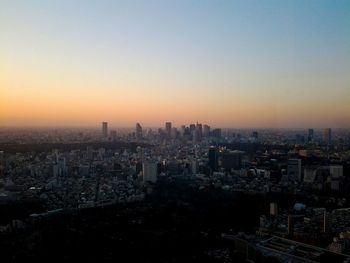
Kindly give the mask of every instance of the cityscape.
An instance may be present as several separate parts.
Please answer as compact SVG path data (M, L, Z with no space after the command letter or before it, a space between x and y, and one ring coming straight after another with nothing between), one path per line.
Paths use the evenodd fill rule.
M138 1L67 1L16 0L0 2L0 136L0 262L47 261L144 262L273 263L350 262L350 2L345 0L299 1L186 1Z
M72 129L3 129L0 138L1 203L2 207L1 225L2 246L19 259L37 254L45 259L51 248L39 252L35 250L45 246L42 235L52 232L59 236L50 225L56 221L67 220L64 226L65 235L78 240L87 234L80 233L82 227L92 231L90 224L110 224L111 232L109 238L118 238L118 224L113 225L119 216L129 221L120 224L132 229L133 234L142 235L146 228L149 233L140 239L156 239L156 243L168 239L169 231L186 231L181 228L194 223L188 218L203 213L203 220L195 219L199 226L184 235L201 235L189 238L186 242L210 242L214 244L198 244L201 254L191 254L190 260L206 260L216 262L244 259L257 261L275 257L281 261L312 262L335 260L345 262L350 259L350 206L349 202L350 180L347 175L350 171L350 130L339 129L277 130L223 129L196 123L174 127L169 120L161 129L145 128L137 122L134 129L124 129L110 128L108 122L102 122L100 128ZM109 244L127 246L136 241L127 234ZM22 240L14 248L7 237L27 237L23 245ZM62 238L63 244L55 244L67 249L71 241ZM160 220L165 217L172 222L156 224L151 220ZM165 261L175 257L173 252L164 255ZM118 213L104 217L99 218L100 213ZM80 258L78 249L72 255ZM99 255L103 259L108 259L108 255ZM244 256L248 248L253 251ZM20 246L19 255L15 253Z

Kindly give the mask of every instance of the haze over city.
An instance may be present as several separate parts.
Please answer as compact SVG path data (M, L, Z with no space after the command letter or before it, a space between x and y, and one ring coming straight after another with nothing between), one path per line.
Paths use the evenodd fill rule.
M350 263L350 0L73 0L0 0L0 262L71 262L206 263Z
M133 1L0 1L0 127L23 126L96 126L102 121L108 121L111 125L133 127L136 122L141 122L145 126L161 126L165 121L172 120L176 126L196 121L219 127L281 127L348 128L350 121L350 1Z

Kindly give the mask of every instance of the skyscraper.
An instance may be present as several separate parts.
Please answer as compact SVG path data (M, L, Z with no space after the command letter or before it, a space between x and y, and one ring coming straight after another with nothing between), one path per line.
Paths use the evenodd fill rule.
M102 122L102 134L103 138L107 138L108 136L108 122Z
M195 130L196 126L195 124L194 124L190 124L189 127L191 135Z
M203 129L203 137L209 137L210 135L210 126L209 126L206 124L204 124Z
M209 148L208 156L209 160L209 166L211 170L211 172L219 170L218 169L218 152L216 148L212 146L212 147Z
M308 129L308 142L312 142L314 139L314 130L312 129Z
M174 126L171 130L171 132L170 136L172 139L176 139L178 135L178 132L176 128Z
M196 137L196 141L201 141L203 132L202 128L202 124L197 123L196 126L195 132L196 134L195 139Z
M332 141L331 132L331 128L326 128L324 131L324 142L328 145L330 145Z
M112 130L110 133L110 137L112 141L115 141L117 136L117 134L116 130Z
M135 135L136 133L136 138L137 140L141 140L142 138L142 126L138 123L136 123L136 131Z
M165 129L167 137L170 138L171 134L172 123L170 122L166 122L165 125Z

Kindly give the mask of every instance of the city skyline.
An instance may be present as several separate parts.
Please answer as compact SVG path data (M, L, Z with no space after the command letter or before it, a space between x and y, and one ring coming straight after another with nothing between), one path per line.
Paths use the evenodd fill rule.
M209 123L212 127L238 128L350 128L350 22L349 17L350 1L244 1L229 2L219 1L101 1L57 1L53 2L35 1L3 1L0 5L0 54L2 58L0 65L0 127L12 127L95 126L104 120L116 127L133 127L138 122L147 127L161 127L169 119L176 126L187 123Z
M344 127L316 126L317 127L309 126L296 126L298 127L291 126L277 127L249 126L226 126L214 125L209 122L190 122L192 121L184 123L180 122L172 122L174 128L178 129L182 126L196 125L197 123L203 125L209 125L210 128L218 128L228 130L287 130L296 131L301 130L307 133L309 129L312 129L323 132L326 129L345 130L349 130L349 127ZM0 126L0 129L64 129L87 129L100 130L101 120L100 122L84 124L63 124L59 125L55 124L33 125L4 125ZM120 125L116 122L111 121L107 121L108 125L108 130L112 129L120 129L135 130L135 123L124 125ZM135 122L141 125L143 129L155 129L164 128L164 122L160 122L155 124L150 124L142 122Z

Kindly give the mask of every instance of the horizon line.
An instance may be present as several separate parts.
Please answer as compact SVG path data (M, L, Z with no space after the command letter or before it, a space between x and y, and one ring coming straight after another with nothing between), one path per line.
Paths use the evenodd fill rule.
M206 123L198 123L203 125L204 124L209 125L211 129L241 129L245 130L247 129L270 130L306 130L310 129L319 130L327 129L327 128L339 130L350 130L350 127L336 127L332 126L316 127L279 127L247 126L236 127L218 126L212 126ZM100 129L102 122L100 122L99 125L94 126L92 125L55 125L57 126L51 125L32 125L34 126L26 125L0 125L0 129ZM108 128L109 130L117 128L118 129L135 129L135 126L122 126L110 125L108 122ZM149 129L155 128L154 129L164 128L165 125L161 126L143 125L140 123L142 128ZM189 124L184 124L177 126L172 126L172 128L181 128L182 125L186 125L187 128L191 124L195 124L194 122Z

